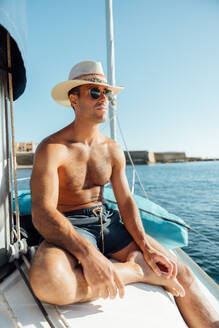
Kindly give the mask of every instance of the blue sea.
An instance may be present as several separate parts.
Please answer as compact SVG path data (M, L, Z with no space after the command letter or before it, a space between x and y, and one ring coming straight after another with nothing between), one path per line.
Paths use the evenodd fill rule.
M189 234L189 246L184 247L184 251L190 256L219 284L219 161L208 161L204 162L173 163L165 164L143 165L135 166L149 199L164 207L170 212L180 216L193 229ZM31 173L31 169L17 169L17 178L22 178L29 177ZM22 180L18 182L18 189L29 189L29 180ZM132 167L127 165L127 174L131 186L132 180ZM135 193L143 196L140 186L136 178Z

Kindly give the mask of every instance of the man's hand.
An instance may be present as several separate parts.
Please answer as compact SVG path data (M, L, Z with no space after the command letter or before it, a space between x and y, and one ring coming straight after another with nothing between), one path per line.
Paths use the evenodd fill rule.
M175 279L177 274L177 267L176 263L172 258L168 258L166 254L164 255L159 251L155 249L150 246L148 246L142 250L146 263L150 266L153 271L159 276L164 276L168 279Z
M100 297L104 298L104 299L108 298L108 297L112 299L116 297L118 292L121 299L124 295L124 284L120 278L113 265L105 256L95 249L89 255L86 259L81 260L81 264L83 269L84 276L87 282L89 287Z

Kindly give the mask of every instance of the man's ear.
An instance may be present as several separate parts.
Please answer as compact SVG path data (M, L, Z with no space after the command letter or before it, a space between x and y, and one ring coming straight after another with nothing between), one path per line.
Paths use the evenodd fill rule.
M69 97L70 102L73 108L74 106L74 109L77 109L78 107L78 100L77 102L78 98L78 95L74 94L70 94Z

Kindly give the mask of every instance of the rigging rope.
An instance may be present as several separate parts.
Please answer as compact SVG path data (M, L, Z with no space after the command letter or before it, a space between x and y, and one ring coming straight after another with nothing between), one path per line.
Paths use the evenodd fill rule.
M133 169L135 173L135 175L136 175L141 188L146 199L148 199L149 198L145 190L138 173L136 169L133 161L131 157L131 155L129 151L124 137L123 134L120 124L118 117L117 115L117 117L119 130L124 144L126 150L130 161Z
M126 145L126 150L128 154L130 161L131 162L133 163L133 175L132 180L131 193L134 194L135 186L135 180L136 172L134 164L132 160L130 152L127 150L127 146ZM111 117L109 120L109 124L111 124L111 122L114 118L115 117ZM108 126L106 125L102 127L101 132ZM122 131L120 127L120 133L122 136ZM148 198L147 195L146 196L146 198ZM144 193L146 194L146 192Z
M133 169L132 183L131 193L134 194L135 188L135 172Z

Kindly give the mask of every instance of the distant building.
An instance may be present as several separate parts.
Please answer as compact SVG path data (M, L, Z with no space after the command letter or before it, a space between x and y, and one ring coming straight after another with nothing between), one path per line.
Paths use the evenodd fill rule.
M134 164L150 164L155 163L154 153L150 151L145 150L139 151L133 151L129 150L131 151L124 151L125 156L127 165L128 164L131 164L130 156Z
M16 142L16 152L32 152L34 153L38 145L38 143L34 142Z
M140 150L142 151L124 151L125 156L126 158L126 162L127 164L131 164L131 163L130 156L134 164L146 164L161 163L182 162L187 161L187 158L185 152L153 152L145 150Z
M182 162L186 161L186 156L185 152L154 152L155 161L158 162L162 163L173 162L178 162L182 161Z

